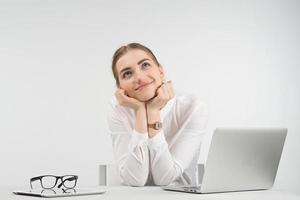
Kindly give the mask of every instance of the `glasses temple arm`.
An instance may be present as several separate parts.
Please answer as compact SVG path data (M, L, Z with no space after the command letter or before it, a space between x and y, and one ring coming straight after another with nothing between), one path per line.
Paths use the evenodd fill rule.
M30 179L30 185L31 189L33 189L32 182L40 179L40 177L34 177Z

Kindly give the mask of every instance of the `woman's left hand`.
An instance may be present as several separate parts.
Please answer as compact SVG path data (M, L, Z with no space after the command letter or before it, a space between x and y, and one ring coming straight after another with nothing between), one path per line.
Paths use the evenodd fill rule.
M146 104L147 112L150 111L159 111L166 105L168 101L174 97L174 93L172 83L172 81L168 81L168 82L162 84L157 90L157 95Z

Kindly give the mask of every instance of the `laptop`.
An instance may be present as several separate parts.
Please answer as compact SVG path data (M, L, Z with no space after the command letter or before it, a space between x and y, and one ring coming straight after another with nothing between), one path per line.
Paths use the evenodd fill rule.
M21 195L31 196L42 197L50 198L59 197L75 196L92 195L98 195L103 194L107 191L101 187L97 188L85 188L69 189L65 190L57 188L55 189L49 189L29 190L23 190L13 191L14 194Z
M198 169L198 179L200 184L196 186L166 186L162 187L164 190L194 193L207 193L230 192L239 191L262 190L270 189L274 183L287 132L287 128L216 128L213 134L209 151L205 167L202 173L200 166Z

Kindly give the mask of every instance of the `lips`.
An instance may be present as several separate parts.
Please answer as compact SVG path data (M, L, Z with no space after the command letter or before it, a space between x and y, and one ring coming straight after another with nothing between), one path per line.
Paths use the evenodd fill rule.
M149 83L143 84L139 86L134 90L137 90L135 91L140 90L153 83L153 81Z

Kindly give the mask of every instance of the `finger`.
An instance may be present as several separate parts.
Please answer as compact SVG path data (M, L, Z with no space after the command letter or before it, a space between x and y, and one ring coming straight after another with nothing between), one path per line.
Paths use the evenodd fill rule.
M164 97L167 101L168 100L171 98L172 94L169 88L170 87L169 84L170 86L170 81L166 82L166 83L162 85L163 93L164 93Z
M127 93L124 89L120 89L119 92L120 95L124 96L124 98L128 98L129 97Z
M115 93L116 96L121 97L124 92L124 90L122 89L118 89Z
M116 97L120 95L120 89L118 89L115 91L115 95Z
M156 91L156 95L158 95L159 89L164 85L164 81L162 81L162 84L157 87Z
M118 99L119 103L122 104L127 101L128 101L129 97L126 95L126 91L123 89L118 89L115 94L117 99Z
M166 99L169 100L170 98L169 86L168 85L170 84L166 83L164 87L165 92L166 96Z
M164 93L163 87L162 86L158 88L157 91L156 100L157 102L161 102L164 98L165 94Z
M162 92L162 99L165 101L169 99L169 95L167 85L168 84L164 84L161 88L162 90L161 94Z
M168 81L167 87L168 91L168 92L170 99L174 97L174 93L172 81Z
M119 87L116 91L116 93L119 93L124 92L124 89L120 88Z
M116 90L115 95L117 99L120 104L122 103L124 99L122 95L122 91L117 91Z

